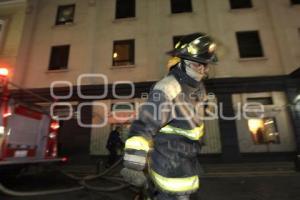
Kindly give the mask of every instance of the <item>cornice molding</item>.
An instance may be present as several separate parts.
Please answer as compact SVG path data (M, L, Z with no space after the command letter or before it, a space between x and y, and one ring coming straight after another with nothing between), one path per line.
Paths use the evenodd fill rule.
M218 94L250 93L253 92L280 91L285 91L293 85L297 85L296 80L292 79L288 76L266 76L264 77L255 77L233 78L224 78L212 79L205 81L205 84L208 92L212 92ZM135 87L135 93L133 98L142 98L144 94L148 93L151 87L155 83L153 80L148 82L138 82L134 83ZM84 85L80 87L82 92L86 95L93 95L102 94L104 89L104 85ZM48 99L52 99L50 92L50 88L32 88L31 91L42 96L43 97ZM21 91L15 90L11 92L16 98L26 99L30 101L38 101L31 96ZM63 101L83 101L102 100L100 99L89 99L85 100L80 98L78 95L77 86L73 86L73 94L71 98ZM127 85L121 85L117 87L117 94L126 96L131 93L131 88ZM68 95L69 91L69 87L54 88L54 93L58 96L63 96ZM108 93L106 97L101 99L113 99L112 88L112 84L107 85Z
M26 0L9 0L2 2L1 0L0 2L0 6L12 5L15 4L26 3Z

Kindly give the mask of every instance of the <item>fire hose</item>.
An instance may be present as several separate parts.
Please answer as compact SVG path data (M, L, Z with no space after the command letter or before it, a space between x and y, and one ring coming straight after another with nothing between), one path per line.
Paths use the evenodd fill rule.
M117 162L103 172L95 175L90 175L83 177L79 177L72 174L67 173L61 170L60 171L61 173L69 178L77 181L79 185L80 186L64 189L60 189L43 191L29 192L24 192L12 190L7 188L3 185L0 182L0 192L7 195L14 196L33 196L48 195L59 194L77 191L85 189L100 192L109 192L121 190L130 186L129 184L125 183L123 179L118 177L109 177L104 175L106 175L113 169L117 167L122 161L120 158ZM118 183L118 186L106 187L93 186L87 183L87 181L93 180L100 178L114 183Z

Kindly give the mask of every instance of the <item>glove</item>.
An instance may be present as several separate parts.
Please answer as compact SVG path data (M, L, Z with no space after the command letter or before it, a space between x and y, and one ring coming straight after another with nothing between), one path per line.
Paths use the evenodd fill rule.
M142 187L146 184L147 180L147 179L143 171L139 171L127 168L123 168L121 171L121 175L123 176L124 180L132 185L136 186L137 187Z
M131 184L138 187L142 187L146 182L146 177L143 171L147 163L147 156L149 149L149 145L148 141L144 138L140 136L135 136L128 139L125 144L124 164L125 168L121 170L121 174L126 181Z

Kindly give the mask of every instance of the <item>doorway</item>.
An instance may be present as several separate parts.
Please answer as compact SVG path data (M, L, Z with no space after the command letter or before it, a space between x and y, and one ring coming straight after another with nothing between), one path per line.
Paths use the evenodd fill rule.
M60 121L60 128L58 134L58 156L77 157L88 157L90 153L90 140L91 128L88 128L80 126L78 122L78 118L77 118L79 113L78 112L76 116L74 114L72 118L68 120ZM85 125L86 124L91 124L92 118L91 106L85 106L85 108L81 110L81 121L83 121Z

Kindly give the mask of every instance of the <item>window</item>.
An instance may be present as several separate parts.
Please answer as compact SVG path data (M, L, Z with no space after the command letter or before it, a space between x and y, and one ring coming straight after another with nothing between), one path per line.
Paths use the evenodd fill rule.
M73 23L75 10L75 4L71 4L73 5L67 5L59 6L57 12L56 21L56 25L61 25L66 24Z
M273 105L273 101L272 97L256 97L254 98L247 98L247 102L254 103L259 103L263 105Z
M246 31L244 32L237 32L236 34L238 45L240 56L240 58L262 57L264 56L258 31Z
M291 4L293 5L298 4L300 4L300 0L291 0Z
M120 41L114 41L113 46L113 66L129 65L133 65L134 63L134 40L124 40Z
M108 116L108 121L112 124L122 124L126 125L126 124L130 125L130 121L131 123L135 118L136 117L135 104L131 102L120 102L112 104L111 105L111 112ZM130 127L129 125L128 127Z
M53 108L52 113L53 111L53 116L57 117L63 121L64 120L71 119L69 118L77 119L78 115L78 112L75 112L77 104L79 103L75 102L65 102L70 104L69 105L63 104L65 105L55 105ZM51 105L47 105L46 107L44 104L44 110L49 110L51 109ZM71 110L72 108L73 110ZM72 111L74 110L74 112Z
M269 143L276 144L280 144L280 139L276 123L275 118L274 118L268 117L270 118L257 118L249 119L248 122L248 127L251 134L252 139L254 144L258 145L263 144L271 144Z
M192 5L191 0L171 0L171 12L174 13L193 12L192 11Z
M130 102L118 102L120 103L115 103L111 104L111 111L133 111L134 109L135 104Z
M52 70L67 69L68 64L68 60L69 56L70 45L64 45L60 46L53 46L51 50L50 61L48 70Z
M252 6L252 4L251 0L230 0L230 3L231 9L236 9L247 8L251 8Z
M175 48L175 46L184 36L185 35L182 35L178 36L174 36L173 39L173 45Z
M116 0L116 19L122 18L126 18L135 17L135 0Z

